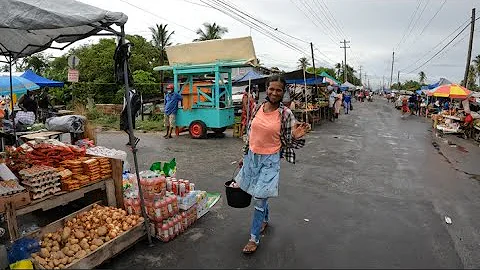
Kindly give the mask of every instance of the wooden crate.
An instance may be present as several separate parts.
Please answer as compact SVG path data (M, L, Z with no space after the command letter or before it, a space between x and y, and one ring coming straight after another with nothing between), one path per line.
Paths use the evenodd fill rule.
M25 191L13 194L14 195L2 196L0 198L0 213L2 213L6 211L6 204L12 202L12 204L15 209L19 209L23 206L30 204L31 200L30 197L29 192L25 190Z
M92 269L100 265L107 260L115 256L133 245L146 235L145 226L145 221L139 224L106 243L80 260L75 260L65 268L74 269ZM78 214L90 210L95 203L54 222L38 230L31 232L27 237L32 237L40 240L41 236L47 233L54 232L58 229L63 227L65 222L73 218ZM35 261L32 260L36 269L45 269Z

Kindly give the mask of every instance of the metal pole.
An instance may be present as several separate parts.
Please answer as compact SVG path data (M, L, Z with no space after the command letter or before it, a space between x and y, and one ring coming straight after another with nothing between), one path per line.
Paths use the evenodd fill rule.
M317 93L318 89L317 91L317 82L316 84L317 77L315 63L314 55L313 44L311 41L310 44L311 48L312 62L314 73L315 82L314 80L315 89L315 93Z
M308 114L307 110L308 102L306 91L307 86L306 81L306 75L305 68L303 68L304 82L304 90L305 106L305 111L306 119L305 117L307 124L308 122Z
M152 246L152 241L150 233L149 219L145 211L145 204L143 194L142 187L140 183L140 177L139 173L137 156L136 154L137 150L136 145L134 141L134 136L133 121L131 113L132 113L131 103L130 96L130 89L128 81L128 59L126 57L123 64L124 70L125 97L126 98L128 119L129 137L130 144L132 148L132 154L133 154L135 170L140 199L142 216L143 216L145 223L145 227L149 244ZM121 40L120 44L123 45L125 44L125 35L124 24L121 27Z
M12 72L12 58L10 55L9 66L9 71L10 79L9 77L10 87L10 94L11 106L11 110L13 126L14 139L15 141L14 145L17 146L16 128L15 119L14 104L13 95L13 91Z
M470 37L467 58L465 73L463 82L463 86L467 88L468 88L468 77L470 66L472 49L474 32L475 20L475 8L472 9L471 26Z
M398 71L397 78L397 84L400 91L400 82L399 78L400 74L400 71Z
M393 75L394 59L394 52L392 52L392 61L391 70L390 83L389 88L391 89L393 81Z

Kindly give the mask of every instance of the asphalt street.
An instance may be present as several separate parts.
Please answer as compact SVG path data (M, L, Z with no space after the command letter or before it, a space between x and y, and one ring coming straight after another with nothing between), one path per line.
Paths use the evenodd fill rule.
M226 202L223 183L231 178L235 165L230 164L240 158L242 142L228 131L225 138L212 138L204 140L192 140L186 133L177 138L166 140L159 134L137 134L140 138L138 156L141 170L148 169L153 161L177 158L178 176L195 182L197 189L223 193L222 198L213 209L185 233L169 243L154 242L153 248L143 241L104 264L102 268L337 268L480 268L480 183L472 175L459 170L432 145L433 137L429 120L412 116L403 119L392 104L378 98L374 102L354 103L354 110L348 115L343 115L334 123L324 122L308 134L306 147L297 151L297 164L282 163L279 198L271 199L270 224L256 253L247 257L240 252L248 239L253 207L242 209L231 209ZM98 144L125 150L126 134L117 132L98 134ZM452 224L446 224L445 215L452 219Z

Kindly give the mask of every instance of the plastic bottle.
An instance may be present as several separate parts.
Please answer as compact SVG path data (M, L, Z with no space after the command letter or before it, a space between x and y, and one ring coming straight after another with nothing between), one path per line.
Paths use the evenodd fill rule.
M179 211L178 200L177 196L173 196L172 199L173 209L174 213L178 213Z
M170 240L174 238L175 237L174 232L174 224L172 219L170 217L168 220L168 224L169 238Z
M155 221L159 222L163 220L163 218L161 206L161 202L162 201L158 200L157 201L156 200L154 204L155 216Z
M188 227L188 221L186 212L182 212L182 224L183 230L186 230Z
M167 203L165 198L163 199L162 199L160 203L161 211L163 219L165 219L169 216Z
M164 220L161 227L161 240L168 242L170 239L169 228L168 224L166 220Z
M167 197L166 201L168 209L169 216L172 216L174 212L173 206L173 202L172 197L168 196L170 197Z

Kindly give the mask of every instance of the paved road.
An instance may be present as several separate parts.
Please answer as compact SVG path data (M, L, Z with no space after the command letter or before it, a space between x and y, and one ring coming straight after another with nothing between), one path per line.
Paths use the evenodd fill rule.
M123 268L373 268L480 268L480 183L469 175L457 170L433 147L430 126L424 119L413 117L402 119L393 105L377 98L376 102L354 103L354 111L349 115L341 115L337 122L322 124L309 134L306 147L297 152L298 161L296 165L282 164L280 197L271 200L271 226L267 230L257 253L252 256L244 256L240 251L248 239L252 209L230 209L224 198L188 232L166 245L156 240L154 248L142 242L113 259L103 267ZM229 137L221 139L192 140L186 135L167 141L159 135L139 134L141 140L139 144L140 169L146 169L154 161L176 157L180 176L194 181L199 188L223 193L223 184L233 173L231 162L239 159L241 140ZM99 135L99 144L122 149L126 137L116 132ZM454 223L449 225L444 222L445 215L451 217Z

